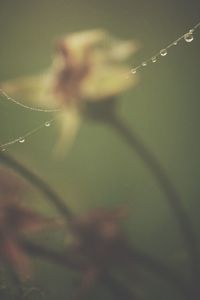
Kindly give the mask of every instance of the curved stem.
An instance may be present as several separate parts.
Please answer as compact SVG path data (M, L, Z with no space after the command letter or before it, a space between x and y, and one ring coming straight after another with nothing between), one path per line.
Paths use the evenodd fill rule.
M20 238L18 241L25 252L32 256L38 257L44 259L48 261L62 266L66 268L75 269L79 270L83 267L81 262L76 260L77 261L73 260L72 259L70 255L68 255L67 250L65 253L61 253L46 247L47 246L37 244L25 239Z
M175 188L173 184L166 173L164 168L161 165L154 154L145 146L140 138L119 118L115 114L110 114L106 119L106 120L120 136L124 140L125 140L132 150L137 152L137 153L148 167L163 190L167 198L168 202L174 213L179 223L182 234L189 254L192 274L193 278L192 279L195 287L197 288L199 284L198 283L200 276L200 270L198 242L193 230L192 225L183 206L182 205L180 197Z
M45 195L47 199L53 203L61 214L69 221L72 217L72 213L70 209L66 206L65 202L52 188L37 175L35 174L20 163L10 156L0 152L0 162L11 168L21 175L24 179L28 181Z
M10 167L35 186L46 196L48 200L54 203L57 208L65 217L69 222L73 215L69 209L66 206L63 199L58 196L42 179L15 160L9 156L2 153L0 153L0 161L4 164ZM190 290L184 282L179 277L175 275L173 271L167 268L157 261L152 258L133 249L133 258L136 262L140 263L149 270L156 274L160 277L164 279L171 284L175 285L178 289L184 292L189 290ZM20 240L20 244L24 249L28 253L32 255L40 257L61 265L80 269L83 267L82 263L72 261L66 254L62 254L54 252L54 251L39 245L33 244L32 242L25 240ZM187 295L187 292L184 294Z
M82 262L76 260L76 261L72 260L70 256L65 253L59 253L44 246L33 243L31 241L23 239L20 239L19 241L24 250L30 255L38 257L43 258L53 263L55 263L62 266L66 268L74 269L78 271L82 269L84 270L85 264ZM103 283L115 296L116 299L132 300L134 300L135 299L132 293L127 286L123 286L122 282L117 282L113 276L107 273L101 281L102 281ZM117 293L119 295L117 296L121 298L117 298L116 297Z
M140 265L148 271L154 274L167 282L171 285L178 289L185 299L190 300L191 298L192 292L190 287L181 277L168 267L164 265L160 262L154 258L144 253L137 249L132 247L127 255L129 256L130 260L130 266L132 263ZM71 256L67 253L60 253L45 247L46 246L36 244L28 240L24 239L19 240L20 245L29 255L41 258L53 263L63 266L63 267L78 270L76 271L84 270L85 266L85 262L82 260L72 260ZM121 282L119 282L118 290L120 290L120 293L125 295L120 299L130 299L133 295L128 289L128 287L125 288ZM105 284L106 280L107 282L106 286L110 286L116 285L117 279L115 279L111 273L107 272L104 278L102 279Z

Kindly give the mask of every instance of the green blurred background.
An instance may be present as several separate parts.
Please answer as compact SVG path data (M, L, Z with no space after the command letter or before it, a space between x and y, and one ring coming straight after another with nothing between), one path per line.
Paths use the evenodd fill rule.
M89 208L118 206L125 203L129 208L129 215L125 224L125 230L132 241L140 248L177 268L181 266L186 257L174 216L165 201L165 197L147 168L141 161L111 129L103 125L84 122L77 139L69 154L62 161L53 157L52 150L57 140L58 128L53 125L40 131L26 140L24 144L16 144L8 148L8 152L37 172L57 190L66 200L70 207L78 213L85 211ZM0 81L11 79L16 77L38 73L50 65L53 52L54 39L68 33L88 29L101 28L109 30L115 36L124 39L131 39L139 41L141 47L137 54L130 60L130 68L152 55L195 25L200 19L200 1L173 0L168 1L128 0L75 0L71 1L55 0L30 1L26 0L0 0ZM200 93L199 80L200 70L199 66L200 30L196 31L194 41L188 44L183 42L170 50L168 55L157 63L144 68L140 75L140 82L137 87L123 95L119 102L119 113L142 138L162 162L181 195L185 206L193 222L197 235L199 231L200 164L199 159L200 148L199 135L200 122L199 113L200 108L199 99ZM1 95L0 100L0 142L2 143L19 136L39 125L49 118L46 114L27 111L8 102ZM36 261L36 282L45 292L48 299L66 299L72 288L70 276L66 278L66 272L46 264L43 269ZM177 299L167 287L148 278L141 288L148 299ZM50 208L43 198L35 191L31 191L28 200L33 205L48 212ZM97 292L93 299L106 299L104 294Z

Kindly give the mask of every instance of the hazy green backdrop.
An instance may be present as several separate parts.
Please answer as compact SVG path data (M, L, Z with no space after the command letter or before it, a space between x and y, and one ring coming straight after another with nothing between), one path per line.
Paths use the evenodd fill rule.
M57 140L58 128L53 125L28 138L24 144L14 144L7 151L36 171L66 198L66 202L78 213L93 207L115 206L127 202L130 212L125 227L130 237L139 248L177 266L185 256L174 217L167 205L164 196L149 172L138 157L119 138L113 131L105 126L85 122L82 126L75 144L64 160L59 160L53 157L52 150ZM200 6L199 1L172 0L168 1L128 0L75 0L71 1L55 0L0 0L0 81L39 72L50 65L55 38L67 33L86 29L101 28L107 29L114 35L123 39L133 39L140 42L141 47L137 54L130 60L130 68L150 56L188 30L200 20ZM199 116L200 106L199 100L200 96L199 76L200 30L198 30L192 43L188 44L184 42L170 50L168 55L157 63L148 66L140 74L140 82L138 86L121 97L119 112L157 155L164 165L180 193L197 232L199 234L200 163L199 159L200 147L200 120ZM42 123L50 117L45 114L27 111L7 102L1 95L0 100L0 143L3 143L28 131ZM59 294L59 299L66 299L69 289L64 270L61 276L57 269L47 266L45 270L38 266L40 272L35 272L38 283L45 291L49 299L55 299ZM48 206L38 193L32 191L28 200L42 208L48 210ZM149 299L160 299L161 291L152 290ZM170 299L167 294L161 299ZM51 280L56 281L50 284Z

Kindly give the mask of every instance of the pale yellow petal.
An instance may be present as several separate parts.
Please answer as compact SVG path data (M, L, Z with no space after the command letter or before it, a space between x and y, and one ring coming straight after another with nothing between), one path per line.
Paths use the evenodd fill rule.
M57 117L58 121L59 129L59 139L54 150L56 156L60 156L61 157L69 150L73 143L77 135L78 130L80 125L80 113L76 105L70 104L61 112L59 112Z
M17 101L24 104L24 105L28 105L34 107L40 107L46 109L46 108L53 109L58 107L59 102L57 102L52 92L53 80L53 76L51 72L48 72L39 74L39 75L23 77L10 80L0 83L0 88L8 97L12 97Z
M88 101L105 100L110 98L121 93L134 86L138 81L137 77L131 75L127 68L122 67L108 66L99 66L99 68L95 68L91 76L87 78L84 82L82 88L82 92Z

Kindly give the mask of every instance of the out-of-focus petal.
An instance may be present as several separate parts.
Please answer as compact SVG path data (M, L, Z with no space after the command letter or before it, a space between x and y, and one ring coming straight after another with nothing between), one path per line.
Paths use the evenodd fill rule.
M51 66L46 71L34 76L13 80L0 84L0 87L10 96L18 100L22 99L31 106L47 109L55 109L59 108L63 111L58 115L58 123L60 127L60 135L55 151L57 154L66 153L67 148L71 146L77 134L82 114L86 112L88 103L104 101L118 96L123 92L136 85L138 81L137 75L131 76L129 68L126 64L126 60L138 49L138 43L130 41L123 41L115 38L106 31L99 29L91 30L72 33L62 37L57 42ZM82 115L86 117L87 113Z
M113 60L120 61L118 62L123 61L127 59L137 51L139 47L138 43L131 41L124 42L122 41L118 41L120 42L116 42L116 44L114 44L110 51L110 59Z
M51 72L46 72L34 76L30 76L13 79L5 82L0 83L0 87L9 97L13 97L16 100L26 105L31 105L29 106L37 107L53 109L58 107L58 104L52 92L53 88L52 89L53 80Z
M92 71L91 76L86 79L83 84L82 88L82 92L85 96L88 101L94 102L98 100L106 100L121 93L137 83L137 79L130 76L127 76L128 72L127 68L111 66L100 66Z
M60 156L64 155L69 148L70 148L74 141L76 137L80 124L80 114L77 108L77 106L73 105L69 105L66 109L59 113L57 119L59 124L60 130L59 139L57 145L56 143L55 152L56 155Z

